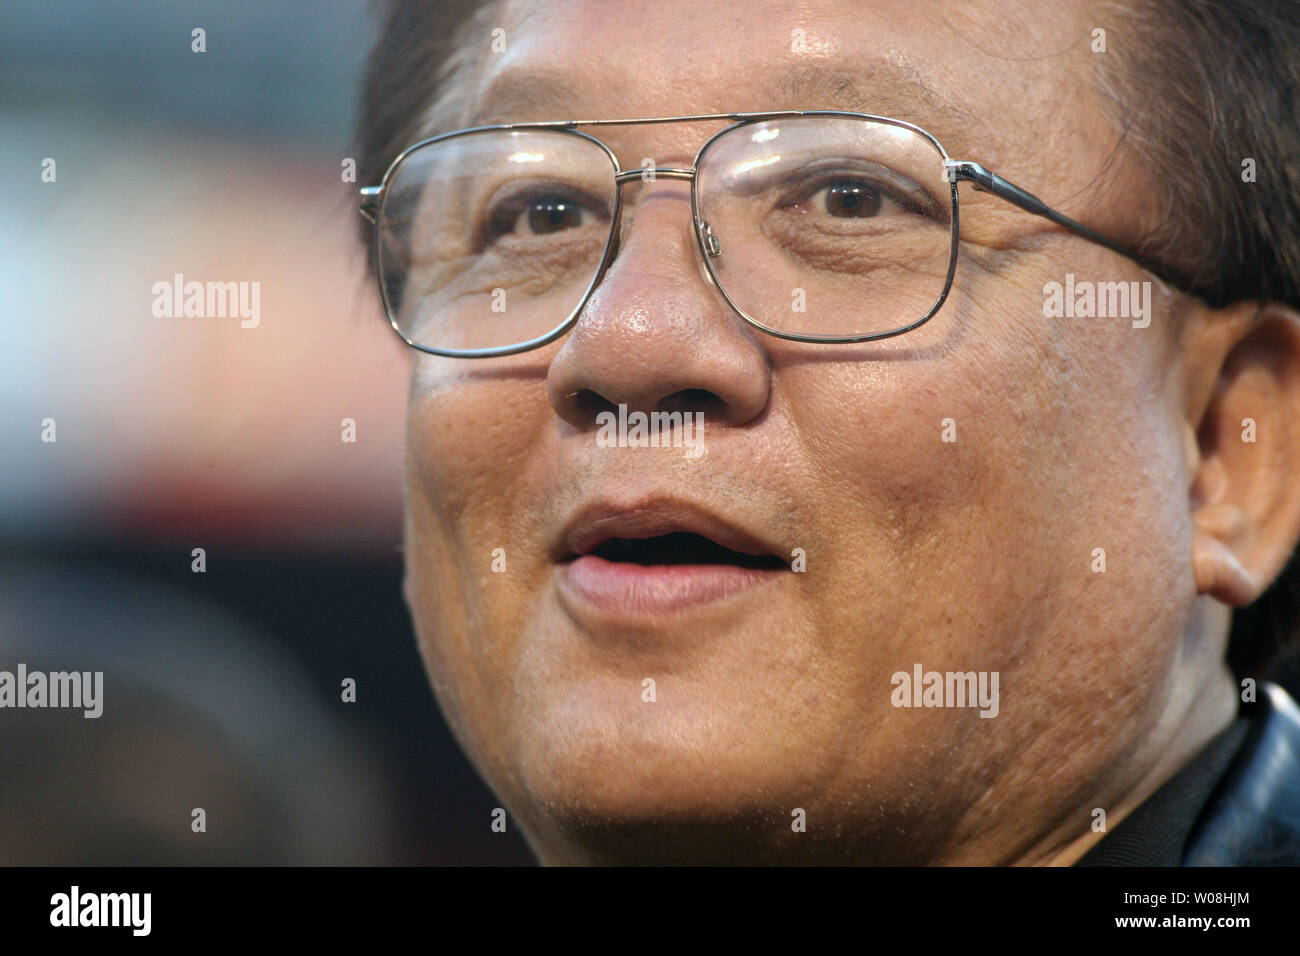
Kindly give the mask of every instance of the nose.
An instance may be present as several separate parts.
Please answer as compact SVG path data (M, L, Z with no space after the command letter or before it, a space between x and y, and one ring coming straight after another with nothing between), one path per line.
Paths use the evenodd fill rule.
M741 425L755 418L768 403L771 365L761 334L738 318L706 278L693 231L689 185L662 181L647 187L636 207L634 227L624 212L623 244L550 365L547 383L550 404L563 419L582 430L594 428L597 413L619 405L645 412L697 411L719 424Z

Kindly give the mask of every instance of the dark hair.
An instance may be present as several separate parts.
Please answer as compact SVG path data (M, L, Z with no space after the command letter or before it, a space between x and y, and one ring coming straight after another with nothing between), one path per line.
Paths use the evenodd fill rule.
M455 103L446 95L476 64L475 54L487 47L488 35L487 21L496 4L490 0L375 0L374 5L380 17L380 29L366 64L359 107L358 154L358 176L363 185L377 185L386 169L401 151L439 125L437 113L450 110ZM477 26L482 35L474 38Z
M1294 0L1138 0L1127 7L1115 6L1115 28L1108 30L1110 53L1098 57L1098 85L1111 105L1112 119L1153 175L1152 227L1139 241L1140 250L1193 276L1194 291L1215 305L1240 300L1278 301L1300 309L1300 17ZM381 3L381 30L368 61L361 97L358 165L365 185L376 184L396 154L433 128L453 124L464 102L454 98L461 81L481 63L477 55L489 43L493 2L468 0L387 0ZM1300 553L1298 549L1273 585L1253 605L1233 611L1228 662L1237 675L1263 678L1300 631ZM1254 181L1243 180L1243 161L1254 160Z

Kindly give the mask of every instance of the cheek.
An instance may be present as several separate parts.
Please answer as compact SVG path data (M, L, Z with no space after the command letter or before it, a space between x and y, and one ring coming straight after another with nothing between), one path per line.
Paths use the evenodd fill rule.
M475 367L464 360L424 358L417 364L410 395L406 436L406 477L409 546L438 552L439 566L432 572L445 582L451 570L459 569L463 587L472 591L482 574L491 571L494 550L501 549L514 572L511 554L519 554L521 543L534 541L545 515L537 496L555 449L557 421L546 398L545 373L551 350L541 350Z
M1177 407L1152 329L1049 324L1025 290L1006 286L1002 295L952 301L957 319L893 361L784 364L778 390L816 483L817 515L836 575L826 615L840 614L836 627L875 617L874 633L892 635L884 653L910 666L922 654L955 657L975 649L999 668L1075 629L1096 641L1072 639L1064 653L1082 662L1115 654L1109 636L1115 633L1166 635L1182 631L1175 604L1188 582L1188 540ZM1156 661L1173 659L1168 643L1145 648ZM945 338L959 338L957 348L940 349ZM981 334L958 334L962 325Z
M500 629L483 627L485 615L496 609L518 606L515 595L532 577L522 573L524 544L535 540L543 517L537 504L538 466L546 457L551 415L542 386L526 377L440 380L426 374L417 378L409 403L406 446L406 547L408 576L412 592L433 595L422 631L426 635ZM510 574L494 573L494 562L503 560Z
M532 541L540 516L531 464L544 457L549 411L543 387L527 377L475 379L474 373L437 378L426 369L417 373L409 402L406 441L406 508L405 541L406 590L422 659L443 712L466 753L485 774L500 762L495 748L504 736L499 726L506 717L500 702L510 700L508 661L517 653L510 636L518 633L532 578L521 558L521 542ZM503 558L510 573L495 573L493 561Z
M545 420L545 397L536 384L468 379L444 383L418 379L410 397L407 428L408 494L424 498L445 519L454 520L466 512L473 513L494 495L510 494L512 477L525 470L527 457Z

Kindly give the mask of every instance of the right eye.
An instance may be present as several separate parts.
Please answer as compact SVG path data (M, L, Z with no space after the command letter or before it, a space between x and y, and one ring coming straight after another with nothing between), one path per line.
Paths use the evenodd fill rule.
M569 194L555 193L541 193L511 198L492 211L485 237L486 242L490 243L504 236L515 236L523 239L545 236L589 226L605 217L604 210L596 208L594 203Z

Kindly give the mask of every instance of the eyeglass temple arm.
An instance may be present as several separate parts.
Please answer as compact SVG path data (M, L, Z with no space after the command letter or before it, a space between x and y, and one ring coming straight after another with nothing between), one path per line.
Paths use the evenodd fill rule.
M969 181L976 190L990 192L1026 211L1054 222L1089 240L1128 258L1168 283L1185 290L1192 284L1189 278L1176 270L1157 262L1126 246L1115 242L1053 209L1030 193L974 162L949 160L947 164L952 181Z

